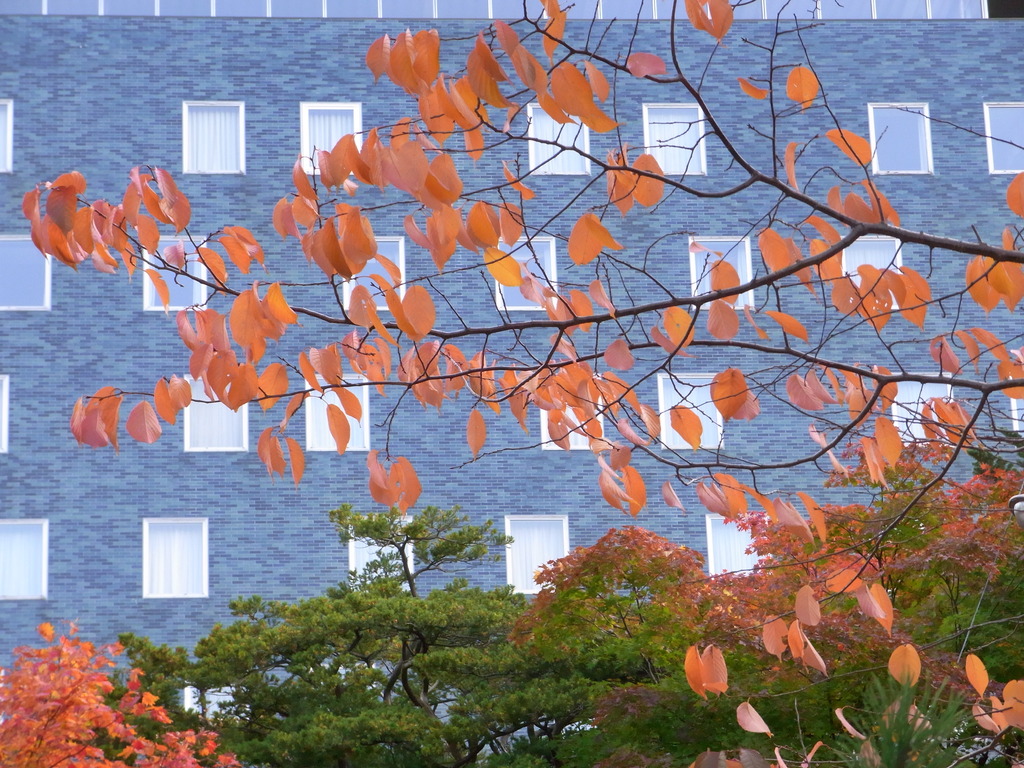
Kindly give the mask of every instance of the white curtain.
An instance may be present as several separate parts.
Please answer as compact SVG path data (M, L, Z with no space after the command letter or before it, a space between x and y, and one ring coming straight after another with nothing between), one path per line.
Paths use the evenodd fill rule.
M11 159L8 155L8 133L11 129L11 121L10 116L11 108L10 104L0 104L0 171L7 171L11 166Z
M0 240L0 273L3 277L0 281L0 307L41 307L47 304L47 262L28 238L24 240Z
M872 19L872 5L871 0L825 0L821 6L821 17L828 19Z
M921 412L925 401L934 398L944 398L950 395L949 385L938 383L903 382L899 384L897 396L893 405L893 416L897 427L909 433L914 439L921 440L925 439L926 435L921 419Z
M202 596L206 593L204 574L204 540L203 521L148 521L148 583L147 596L187 597Z
M188 448L194 450L243 450L247 448L246 421L246 405L236 412L219 402L194 402L188 407L186 416L189 420L189 435ZM194 392L201 396L201 385L194 385Z
M921 107L886 106L873 108L873 114L876 160L879 170L895 172L925 172L929 171L928 120L925 116Z
M686 380L674 377L663 377L661 381L662 392L661 399L662 412L666 412L676 405L680 405L690 408L699 418L702 426L701 447L714 449L720 446L720 428L716 416L717 412L710 395L710 381L705 379ZM693 447L669 426L662 434L667 447L674 449L689 449Z
M926 0L876 0L876 18L917 19L927 18Z
M1024 123L1024 106L1017 105L997 106L988 106L989 129L993 139L1002 139L989 141L992 156L993 170L1000 171L1019 171L1024 170Z
M749 281L749 271L747 267L746 250L742 240L701 239L697 237L696 242L708 249L695 252L693 256L694 273L693 277L694 295L700 295L711 291L711 268L714 263L722 259L736 270L741 282ZM745 294L741 299L740 303L748 303L746 297L750 294Z
M534 579L534 574L539 567L549 561L563 557L568 553L563 519L525 519L519 518L508 520L508 533L515 540L509 546L507 551L509 583L522 593L536 593L539 588Z
M540 107L532 107L530 111L530 136L543 141L555 141L564 146L576 146L583 150L587 149L585 134L586 128L577 124L560 124L549 116ZM533 153L533 166L538 173L551 174L587 174L587 166L585 158L571 150L560 151L557 146L535 142L530 142Z
M858 266L869 265L879 269L892 269L895 265L897 246L897 241L890 238L861 238L844 250L845 272L856 278Z
M303 154L311 156L314 149L322 150L330 152L341 137L354 132L354 118L352 110L348 108L309 108L308 113L308 146L303 148Z
M701 135L701 126L698 109L694 107L674 105L670 106L647 106L648 150L657 160L664 172L669 174L700 173L704 171L700 153L697 148Z
M727 524L724 518L716 515L707 515L708 551L709 557L708 567L711 574L749 570L758 562L756 554L745 552L751 541L749 532L738 528L736 524Z
M0 526L0 598L38 598L43 597L44 532L42 523L20 523L2 522Z
M932 18L981 18L983 14L981 0L931 0Z
M337 446L328 426L327 415L327 405L332 404L341 408L340 400L333 390L325 389L322 397L315 394L305 400L306 430L306 449L312 451L337 451ZM368 450L368 425L367 390L364 386L349 390L360 398L363 408L363 420L356 420L346 414L349 422L350 434L347 450Z
M189 170L193 172L239 172L241 168L240 127L241 116L239 107L235 105L209 105L192 104L187 106L189 125Z

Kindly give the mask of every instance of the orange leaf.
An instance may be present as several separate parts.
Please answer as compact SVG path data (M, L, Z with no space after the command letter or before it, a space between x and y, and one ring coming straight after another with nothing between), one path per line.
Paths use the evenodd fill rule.
M701 662L700 654L696 646L690 646L687 651L684 663L684 670L687 681L692 690L700 696L705 699L707 698L703 681L703 666Z
M327 419L329 429L335 441L338 453L343 455L349 443L351 430L348 417L336 404L328 403L326 410Z
M720 650L713 645L709 645L701 654L702 672L702 677L705 689L710 692L718 694L725 693L728 689L728 673L724 658Z
M871 148L867 140L849 131L841 129L831 129L825 134L832 142L852 160L863 167L871 162Z
M740 704L737 710L737 721L741 728L752 733L763 733L769 736L773 735L765 722L748 701Z
M767 310L763 313L777 322L785 333L800 339L807 343L808 340L808 333L806 329L800 321L786 313L771 310Z
M522 285L523 281L522 265L512 256L496 247L487 247L484 252L484 261L491 275L500 285L508 287L517 287Z
M876 419L875 426L875 438L884 460L891 466L895 466L898 462L903 449L903 441L899 431L888 417L879 415Z
M1012 212L1024 218L1024 171L1013 178L1008 187L1006 195L1007 203Z
M904 644L895 649L891 654L888 664L888 669L893 678L902 683L911 686L916 685L921 673L921 662L917 650L910 644Z
M579 218L574 226L568 242L568 252L574 263L582 265L591 262L605 248L612 250L620 250L624 247L614 239L595 214L591 213L585 213Z
M813 71L803 66L796 66L790 73L787 79L787 97L800 104L802 109L807 109L815 98L819 90L819 82Z
M892 628L894 619L894 609L890 598L885 588L880 582L875 582L868 590L875 602L882 611L883 615L876 618L891 637Z
M749 390L743 373L738 368L730 368L715 375L710 386L711 397L716 407L724 419L728 420L737 415L746 403L749 394Z
M588 79L595 95L602 103L608 98L610 91L610 87L606 78L594 64L588 60L583 65Z
M754 85L752 82L747 79L739 76L737 79L743 92L755 99L762 100L766 98L769 92L768 90Z
M474 458L477 458L486 441L486 423L482 414L475 407L470 413L468 418L466 431L467 435L467 441Z
M627 60L627 68L632 75L636 77L641 78L653 75L663 75L667 72L665 63L661 58L653 54L642 52L631 53Z
M296 486L299 484L304 474L305 462L304 454L301 447L297 441L290 437L285 437L286 444L288 448L290 466L293 480Z
M656 159L652 155L644 153L640 155L631 166L639 171L644 171L654 176L636 174L636 181L632 193L633 199L642 206L651 207L655 205L661 200L664 190L664 181L658 177L663 176L663 171Z
M674 406L670 411L670 426L695 450L700 449L703 433L703 424L698 414L684 406Z
M798 619L802 624L810 626L815 626L819 623L821 618L820 607L812 589L809 585L804 585L798 592L796 598L795 612Z
M126 424L128 434L137 441L144 443L153 443L160 437L162 430L153 407L148 400L142 400L133 408L128 417Z
M436 312L434 303L427 289L419 285L414 285L408 289L402 301L402 306L407 322L406 333L415 341L420 341L432 330L436 319Z
M824 512L814 499L805 493L798 491L797 494L806 508L817 533L822 542L827 541L827 527Z
M966 674L969 682L975 689L980 697L984 697L989 681L989 676L985 666L978 656L974 654L969 654L966 659Z
M707 328L710 334L719 340L730 340L735 337L739 329L739 319L737 313L728 300L718 299L711 303L707 321ZM736 297L732 297L733 302Z
M781 618L777 618L772 621L765 624L762 630L762 640L767 652L775 656L781 661L783 654L787 648L788 629L786 624Z
M796 151L799 146L797 142L788 142L784 156L784 161L787 177L787 182L792 189L799 189L795 173Z
M169 304L169 290L165 282L157 270L146 268L145 273L150 279L156 292L158 297L166 312Z
M612 342L606 349L604 353L604 359L607 365L618 370L628 371L633 367L635 360L630 350L628 342L623 338L619 338Z

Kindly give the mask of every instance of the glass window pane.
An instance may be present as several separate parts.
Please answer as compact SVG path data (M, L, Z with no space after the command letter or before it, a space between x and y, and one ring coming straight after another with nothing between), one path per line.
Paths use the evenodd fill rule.
M540 13L539 7L529 0L492 0L491 4L492 10L492 19L513 20L523 18L524 12L524 3L527 7L527 15L534 18L538 17Z
M602 0L602 18L607 19L634 20L638 18L645 19L652 18L652 0Z
M311 107L306 110L307 128L307 143L302 149L304 157L312 157L314 150L331 151L340 138L355 131L355 117L353 108Z
M0 14L5 15L34 15L42 13L42 0L0 0Z
M207 299L207 287L202 283L191 280L169 270L154 266L162 278L168 290L169 300L167 311L176 311L202 304ZM143 279L144 293L144 309L164 312L164 307L151 279L146 275ZM204 264L194 259L185 263L186 272L202 279L208 278Z
M598 18L598 8L600 4L600 0L571 0L573 5L568 10L566 18L590 20Z
M110 16L120 15L131 16L151 16L155 14L155 4L154 0L104 0L104 14Z
M949 18L964 19L983 18L982 0L931 0L931 8L932 18L936 19Z
M1003 106L995 105L988 106L988 116L990 136L989 142L992 158L992 171L1024 172L1024 104Z
M271 9L271 15L275 17L308 18L318 18L323 16L324 9L322 0L272 0Z
M202 521L151 521L146 521L147 528L146 577L145 597L201 597L206 595L204 544L204 526Z
M371 276L375 274L379 275L389 282L393 282L388 270L379 261L375 260L367 263L366 267L354 276L352 280L346 281L344 288L344 300L347 308L351 296L351 292L356 285L362 285L366 287L379 310L389 311L386 298L378 283ZM404 238L378 238L377 243L379 255L393 263L404 277ZM396 289L400 296L404 295L404 287L399 284L391 286Z
M525 266L532 279L524 280L523 285L517 288L507 287L496 282L498 306L505 310L533 310L542 309L537 303L525 297L537 292L537 283L554 288L557 286L555 248L553 240L542 238L535 238L530 241L519 241L512 249L500 242L499 247Z
M898 241L890 238L861 238L843 251L844 271L851 276L857 276L857 267L864 265L869 265L881 270L899 266L898 259Z
M740 0L734 6L734 19L762 19L763 15L762 4L762 0Z
M747 282L751 276L750 256L745 239L721 238L698 238L691 241L690 247L692 272L691 285L694 296L711 291L711 270L717 261L723 259L735 269L741 282ZM744 293L739 303L752 304L752 296Z
M189 405L185 410L186 426L186 450L197 451L231 451L248 449L247 420L247 405L243 405L238 411L233 411L223 403L203 401L204 396L201 383L192 383L193 399L197 401Z
M377 0L327 0L327 18L378 18L378 7Z
M875 170L883 172L925 173L930 171L929 123L922 106L872 106Z
M927 18L926 0L876 0L876 16L880 19L890 18L899 19L920 19Z
M645 105L647 120L647 149L657 160L665 174L699 174L704 172L704 165L699 145L703 131L703 126L698 108L694 106L672 105Z
M358 420L347 414L342 407L340 398L333 389L325 389L322 396L315 393L305 400L306 432L306 448L310 451L337 451L337 444L330 430L327 415L328 405L337 406L347 416L350 433L346 450L369 450L369 422L368 391L367 387L352 387L348 390L359 399L362 406L362 418Z
M740 572L753 568L757 562L757 555L746 551L752 541L749 531L741 530L734 522L729 522L717 515L707 515L706 519L707 525L708 570L710 574Z
M210 0L161 0L160 5L160 16L211 16L211 4Z
M29 239L0 240L0 274L4 275L0 283L0 309L50 309L50 266L47 259L42 256Z
M471 18L484 19L488 18L488 0L437 0L438 18Z
M266 0L216 0L215 7L217 16L228 17L265 17L267 14L267 5Z
M892 407L894 425L902 431L909 434L913 439L920 440L926 439L927 434L923 423L936 421L934 415L923 416L922 412L927 401L933 398L946 398L950 395L949 385L938 383L901 382L898 386L898 391Z
M795 17L801 19L814 18L816 7L815 0L765 0L766 18L770 20L780 19L785 20L791 20Z
M13 143L11 133L13 129L13 122L12 118L13 110L12 101L0 101L0 172L7 172L11 170L12 166L12 159L10 155L10 151Z
M204 104L195 103L187 105L187 127L188 145L186 149L186 173L233 173L242 171L242 150L240 144L241 109L237 104Z
M699 418L702 429L699 445L703 448L717 449L720 445L722 436L720 416L711 398L710 387L710 378L701 378L697 377L685 379L672 376L660 376L659 381L659 401L662 418L662 439L666 447L673 449L689 449L694 447L680 435L671 425L671 408L681 405L689 409Z
M872 19L871 0L825 0L821 7L821 17L827 19Z
M587 174L590 169L586 158L570 149L563 149L555 144L546 142L556 142L564 147L578 147L583 151L587 151L589 143L586 127L582 126L577 123L563 124L557 122L538 106L530 106L529 111L530 124L529 137L541 140L530 142L529 150L531 159L531 167L538 174L566 175Z
M382 18L392 19L397 18L433 18L433 0L382 0Z
M540 590L534 579L535 572L545 563L566 556L568 548L565 533L565 523L563 519L538 519L506 518L508 536L513 536L513 542L507 548L507 562L508 582L520 593L535 593Z
M98 0L48 0L47 11L48 15L98 15Z
M45 578L45 525L41 522L18 522L0 521L0 599L40 599L46 597Z

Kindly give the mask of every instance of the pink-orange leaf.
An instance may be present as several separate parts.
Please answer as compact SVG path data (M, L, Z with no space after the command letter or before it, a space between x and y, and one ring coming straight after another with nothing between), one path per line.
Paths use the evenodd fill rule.
M749 391L744 374L738 368L730 368L721 372L714 377L710 386L711 397L716 407L726 421L732 418L742 409L747 400Z
M129 435L136 440L143 443L153 443L160 437L162 430L156 412L148 400L142 400L131 411L125 424Z
M802 624L810 626L815 626L819 623L821 618L820 607L816 598L812 587L808 585L804 585L798 592L796 598L796 615Z
M1019 216L1024 217L1024 171L1014 177L1008 186L1006 196L1008 205L1011 210Z
M667 72L665 63L661 58L651 53L639 52L635 52L630 55L627 60L627 68L632 75L639 78L655 75L663 75Z
M630 350L628 342L623 338L619 338L612 342L606 349L604 355L604 359L607 365L618 370L627 371L633 367L635 360Z
M762 718L748 701L740 704L737 710L737 721L741 728L748 732L755 733L762 733L766 734L770 737L772 734L768 726Z
M467 423L467 442L474 457L478 456L485 443L486 437L486 423L483 416L480 411L474 408L469 415Z

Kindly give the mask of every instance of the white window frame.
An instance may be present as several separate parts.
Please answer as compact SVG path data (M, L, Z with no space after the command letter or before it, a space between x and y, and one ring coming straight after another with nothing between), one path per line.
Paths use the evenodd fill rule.
M553 441L548 430L548 411L539 408L541 446L543 450L551 450L560 451L565 450ZM569 451L591 451L590 439L578 426L569 433ZM598 413L589 421L596 421L601 427L603 437L604 433L604 413ZM571 406L565 406L566 415L571 417L575 422L577 416Z
M192 389L192 403L184 409L184 422L183 426L184 440L184 451L201 453L220 452L248 452L249 446L248 403L244 404L239 410L231 413L239 415L242 420L242 445L229 447L191 447L191 409L195 402L217 404L229 410L228 406L216 400L207 400L203 384L195 382L191 377L187 377Z
M163 312L165 309L157 295L156 290L151 278L143 273L142 279L143 287L143 311ZM168 312L194 308L203 305L209 297L209 287L203 283L190 281L195 301L187 306L181 306L170 303L166 309ZM189 274L201 280L209 280L208 268L196 257L186 262L186 269ZM179 276L174 272L158 266L149 267L157 270L166 283L172 282ZM180 278L184 280L188 278Z
M530 258L523 260L517 259L521 264L531 260L536 253L537 249L533 244L538 243L548 244L549 264L541 264L549 286L557 291L557 251L555 239L549 236L536 236L528 239L524 237L519 240L506 251L503 242L498 248L514 257L517 252L524 252L530 254ZM545 306L526 301L522 296L520 289L516 287L506 287L495 281L495 297L498 308L503 312L520 311L545 311ZM511 302L505 295L506 290L513 292ZM516 303L517 296L521 303Z
M13 146L14 118L13 99L0 99L0 111L4 111L6 114L5 124L6 130L4 134L0 136L0 145L2 145L5 151L3 156L6 162L0 164L0 173L9 173L13 172Z
M687 442L672 428L670 411L673 406L686 404L691 410L702 408L710 409L710 414L717 429L714 441L710 441L707 428L702 432L700 450L721 450L724 440L724 423L721 415L710 398L710 389L707 403L701 406L686 402L677 391L672 382L677 382L681 387L694 386L710 386L714 375L703 373L694 373L681 376L676 374L660 373L658 379L659 412L661 423L661 442L664 448L671 450L681 450L692 449L691 445Z
M404 298L406 292L405 245L405 236L383 236L375 238L377 242L398 242L398 258L396 263L401 274L401 280L395 288L399 298ZM343 297L344 307L347 312L350 306L351 293L357 283L356 278L363 276L368 276L369 272L379 273L386 277L390 277L382 266L375 262L370 262L363 271L353 276L353 279L343 281ZM382 292L375 297L375 307L381 311L390 311Z
M934 173L929 103L905 102L897 103L868 103L868 110L870 145L872 156L872 173L876 175L926 175ZM887 170L879 168L877 148L877 141L881 138L876 131L875 122L875 109L894 109L912 113L920 114L924 122L924 137L926 157L926 167L921 170Z
M8 453L9 406L10 376L6 374L0 374L0 453Z
M143 599L182 599L209 598L209 551L208 518L202 517L153 517L143 519ZM201 525L202 537L202 593L185 595L175 594L157 594L152 592L150 585L150 550L149 546L150 526L154 523L158 524L163 523L179 524L188 523Z
M43 271L44 279L44 305L0 305L0 312L5 311L49 311L51 307L52 277L52 257L48 255L39 254L44 263ZM3 274L2 247L5 242L20 242L31 243L31 238L22 236L0 235L0 274Z
M755 567L757 560L757 556L744 553L744 557L749 560L749 567L735 571L727 571L722 568L718 568L716 562L714 545L713 526L715 522L722 521L726 519L721 515L705 513L705 525L708 574L712 576L718 575L722 573L739 573L744 572ZM753 538L748 536L748 541Z
M895 426L905 440L908 435L916 442L927 441L931 439L925 435L920 410L912 410L906 399L901 400L899 392L891 405L891 418ZM906 381L898 384L900 389L910 386L922 388L920 400L922 406L925 399L929 399L935 395L924 396L923 387L937 385L934 381L921 384L917 382ZM946 384L945 399L952 399L952 384Z
M24 519L13 518L0 520L0 527L7 525L38 525L41 529L41 577L40 584L42 593L34 595L6 595L0 594L0 601L15 600L46 600L48 596L48 532L49 520L36 518Z
M302 156L302 165L307 174L319 175L320 171L313 163L312 156L314 148L311 144L311 138L309 132L309 114L311 110L321 110L348 111L352 112L353 133L357 147L361 145L362 123L362 102L300 102L300 152ZM319 147L318 149L330 152L334 147Z
M704 114L699 105L687 103L643 103L643 114L644 140L645 152L655 157L665 174L672 175L701 176L707 175L706 146L704 131ZM666 168L654 150L661 149L653 145L650 135L650 111L660 108L679 108L696 110L697 117L694 122L698 137L696 144L690 153L690 161L685 169ZM694 171L694 157L699 161L699 167Z
M245 122L245 101L226 101L222 100L200 101L191 100L182 102L182 140L183 162L182 166L184 174L211 175L244 175L246 171ZM189 110L193 107L204 107L202 106L219 107L236 107L238 111L239 149L239 168L235 170L214 171L193 169L189 167L189 151L191 136Z
M566 557L570 551L569 538L568 515L542 515L507 515L504 520L506 536L512 536L512 523L517 520L534 521L542 520L547 521L561 521L562 539L562 546L563 554L558 557ZM534 582L530 588L523 588L513 583L511 552L515 545L514 541L506 545L506 569L507 583L515 588L518 594L538 594L541 587ZM544 564L539 562L538 567Z
M1015 169L996 169L994 164L993 143L993 136L991 127L990 110L993 108L1012 108L1019 109L1024 117L1024 102L987 102L983 104L984 112L984 116L986 143L989 171L990 174L1016 174L1024 172L1024 167Z
M695 297L699 295L698 288L701 282L706 280L710 292L710 271L699 273L697 267L697 256L693 248L694 243L704 246L713 246L717 244L730 244L734 246L741 243L743 248L741 256L738 260L737 271L741 284L749 282L752 278L753 272L750 241L749 237L736 237L720 236L698 237L690 236L688 242L688 250L690 269L690 279L691 295ZM754 306L754 291L748 291L737 296L735 307ZM720 250L724 253L731 251L732 247L711 250ZM707 264L710 259L704 259L703 264Z
M552 119L537 103L532 103L527 106L528 120L528 152L529 164L532 174L539 175L572 176L586 176L591 174L591 164L588 156L590 153L589 128L581 123L561 124L563 130L570 130L574 124L580 132L576 138L570 146L586 154L580 157L583 162L583 170L565 173L551 170L550 157L542 160L538 157L539 144L534 139L534 112L542 113L546 119ZM581 140L582 146L576 143ZM572 151L570 148L561 151ZM557 141L561 142L560 135Z
M370 423L369 394L370 386L366 385L357 387L350 387L349 391L360 399L362 407L362 418L360 422L364 437L363 445L354 445L351 441L345 451L369 451L371 442ZM314 416L309 402L314 399L325 399L318 394L311 394L305 401L304 405L305 425L305 451L310 452L337 452L337 447L332 438L330 444L316 445L312 443L313 436L312 427ZM368 381L363 377L351 377L349 383L353 383L357 380L361 382ZM354 420L342 409L349 421ZM320 379L321 386L326 384ZM335 404L340 406L340 401ZM326 410L323 417L326 418ZM325 385L325 395L327 390Z

